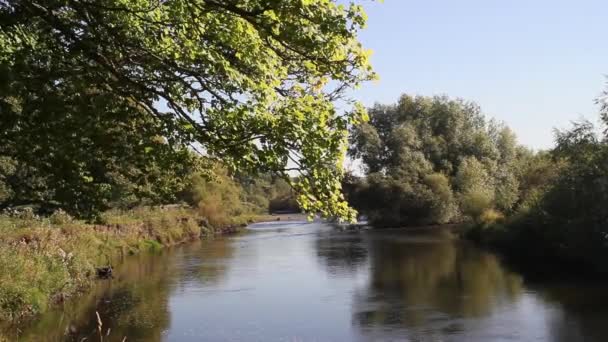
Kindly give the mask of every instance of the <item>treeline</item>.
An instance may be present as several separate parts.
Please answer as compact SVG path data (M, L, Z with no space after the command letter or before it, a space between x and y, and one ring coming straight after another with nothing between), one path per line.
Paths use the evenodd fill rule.
M370 121L353 128L349 154L361 162L364 172L363 176L350 175L345 181L344 188L349 202L376 226L403 226L468 222L472 228L467 235L473 239L522 256L544 260L553 258L595 269L608 270L599 260L608 255L608 132L599 133L597 127L586 121L575 123L570 130L556 132L556 146L553 150L536 152L518 144L514 133L503 124L487 119L475 103L443 97L415 97L403 95L395 105L376 105L369 110ZM603 106L601 116L603 124L608 124L607 109Z
M59 212L64 212L71 216L94 222L103 223L103 213L110 210L128 211L137 207L176 204L186 205L195 208L214 226L220 226L228 222L230 217L251 214L265 214L280 211L299 211L292 189L288 182L282 178L269 174L247 175L232 173L219 163L211 163L189 151L184 151L182 162L173 164L167 163L165 168L157 164L158 160L153 158L146 160L144 170L134 163L117 167L113 165L100 165L96 168L85 166L80 171L90 176L71 177L70 172L50 171L22 159L18 160L0 154L0 208L9 213L16 210L27 209L39 215L46 216ZM49 164L56 168L60 162L52 159Z

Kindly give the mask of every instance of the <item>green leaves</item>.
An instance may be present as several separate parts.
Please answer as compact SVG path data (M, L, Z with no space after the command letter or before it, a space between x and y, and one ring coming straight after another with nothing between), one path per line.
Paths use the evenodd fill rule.
M108 96L170 129L162 133L169 142L182 139L185 147L194 138L211 159L221 159L231 168L259 172L273 172L288 177L287 169L294 169L311 183L294 184L312 210L318 210L330 216L353 217L339 194L347 124L365 120L364 109L355 104L352 111L338 114L333 101L344 98L347 90L375 77L368 60L368 54L357 41L357 33L365 25L365 16L361 7L354 4L344 6L328 0L296 0L274 1L179 0L163 2L113 0L89 1L8 1L0 4L0 16L11 18L0 30L1 53L0 62L15 78L17 89L29 89L32 84L67 85L77 95L93 89L100 96ZM66 110L69 97L50 86L25 96L41 97L44 91L52 95L58 105ZM25 54L24 40L11 39L17 36L29 37L28 46L36 46ZM85 117L91 113L67 110L63 115ZM101 115L100 122L111 120ZM147 149L144 154L156 152Z
M355 186L360 188L354 196L359 208L367 212L372 219L378 218L388 224L443 223L455 220L461 220L463 216L478 217L487 209L494 208L508 213L519 199L519 182L517 171L517 145L515 137L509 129L492 121L486 122L477 105L459 100L452 100L446 97L415 97L403 95L395 105L377 105L371 109L369 122L363 122L366 114L361 114L359 124L353 126L350 155L361 159L369 180Z

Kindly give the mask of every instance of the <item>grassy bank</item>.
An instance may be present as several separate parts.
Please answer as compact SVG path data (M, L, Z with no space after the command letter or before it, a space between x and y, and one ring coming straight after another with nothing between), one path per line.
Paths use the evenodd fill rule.
M96 267L109 265L117 256L162 248L206 236L210 236L234 231L247 223L265 219L255 215L242 215L217 222L211 223L196 210L188 208L143 208L124 212L108 212L103 214L99 224L91 224L73 219L65 213L59 212L45 218L40 218L28 211L10 215L0 215L0 320L17 320L43 312L50 306L87 289L96 277Z

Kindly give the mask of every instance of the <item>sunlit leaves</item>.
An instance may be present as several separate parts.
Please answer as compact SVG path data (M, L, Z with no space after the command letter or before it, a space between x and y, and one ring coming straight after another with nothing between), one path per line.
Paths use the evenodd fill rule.
M62 1L7 1L0 4L0 15L11 18L10 23L2 27L0 37L3 47L0 61L5 67L17 61L16 51L24 46L24 42L13 39L21 29L21 35L33 39L27 46L37 46L20 63L33 77L23 73L19 82L39 82L35 77L41 69L52 75L50 82L71 82L85 88L92 87L130 101L132 106L165 123L186 140L196 140L209 157L222 159L229 168L260 172L272 172L288 176L289 170L301 174L295 186L301 193L301 200L313 211L320 211L329 216L352 217L353 213L346 207L339 194L347 126L366 119L363 108L354 104L354 108L343 113L337 111L333 102L339 99L352 104L345 96L347 90L375 77L369 62L369 54L357 40L358 31L364 26L366 18L361 6L354 4L343 5L329 0L242 1L212 0L179 0L163 2L142 0Z

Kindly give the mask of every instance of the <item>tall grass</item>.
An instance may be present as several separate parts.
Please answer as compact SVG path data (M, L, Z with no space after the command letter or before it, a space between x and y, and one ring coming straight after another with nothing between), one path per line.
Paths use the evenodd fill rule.
M204 235L213 235L253 220L252 216L231 217L211 225L208 219L204 217L205 211L187 208L156 209L140 208L126 212L116 211L104 213L96 225L73 219L64 213L58 213L47 218L40 218L35 215L0 215L0 320L15 320L43 312L50 305L74 295L90 286L96 272L95 268L109 264L119 255L131 254L146 250L155 250L171 245L198 238Z

